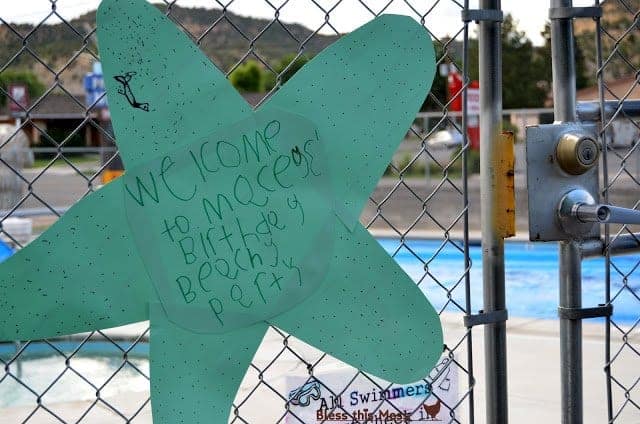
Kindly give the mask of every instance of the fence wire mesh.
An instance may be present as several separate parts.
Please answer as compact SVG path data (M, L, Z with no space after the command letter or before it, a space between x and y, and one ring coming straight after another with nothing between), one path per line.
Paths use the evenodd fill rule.
M633 0L595 2L603 7L603 17L599 20L597 30L598 82L602 121L601 136L603 142L602 195L605 202L636 209L640 206L640 128L638 115L625 112L623 108L630 100L639 98L640 93L638 75L640 64L637 40L639 33L640 2ZM616 303L629 302L640 306L640 293L638 286L640 259L632 260L632 266L622 264L621 259L609 254L609 247L622 237L636 237L638 227L627 225L607 225L605 229L606 251L606 275L605 300L614 306L614 316L606 322L607 343L605 354L605 370L607 377L608 417L610 423L636 422L640 413L640 375L622 371L619 366L622 362L640 364L640 339L638 330L640 323L640 311L630 317L620 317L615 314Z
M82 77L99 58L94 11L77 17L77 3L66 8L62 2L49 0L46 8L26 12L31 23L16 23L0 15L0 97L5 98L0 159L0 228L3 239L19 247L29 242L12 218L32 214L34 234L42 232L70 205L97 189L105 172L117 161L116 153L102 145L114 139L97 99L88 105L82 91ZM372 231L392 237L390 244L393 256L409 258L416 282L432 299L445 324L445 349L440 369L422 382L429 386L439 378L456 381L454 397L422 396L412 413L415 419L438 407L441 422L474 422L471 330L461 326L462 315L471 313L467 178L465 166L467 143L457 153L442 155L428 147L425 139L445 126L462 135L465 122L449 115L450 103L442 86L436 86L425 102L440 115L436 125L423 129L412 127L360 219ZM178 1L166 1L160 6L227 75L255 60L268 76L263 92L244 95L251 104L259 105L286 81L299 59L315 54L347 30L343 23L356 20L363 23L389 10L410 15L427 27L446 19L450 37L430 33L436 46L438 63L451 63L464 75L461 60L467 47L468 24L461 21L460 13L467 5L456 0L420 2L402 1L295 0L285 1L212 1L209 10L186 8ZM149 330L144 322L122 331L99 331L57 339L0 344L0 406L3 422L150 422L148 346ZM389 384L344 365L278 329L272 328L256 354L235 400L230 420L237 423L306 422L299 409L290 401L288 379L293 376L336 398L352 393L354 387L370 387L381 392L389 388ZM7 84L15 79L27 84L32 99L29 105L13 114L5 112L13 94ZM438 239L426 251L416 249L412 236L426 230ZM389 399L370 403L369 411L401 411L407 407ZM287 23L290 10L305 10L307 27ZM268 11L270 19L249 19L233 12L244 10ZM445 255L459 264L446 272L437 265ZM366 422L350 413L342 403L329 409L346 413L353 422ZM78 147L94 147L92 156L77 156ZM416 168L428 172L430 179L415 178ZM38 147L35 158L25 149L28 144ZM448 209L433 206L437 203L453 205ZM279 61L289 53L294 61ZM339 371L341 379L326 377ZM466 84L456 96L464 95Z

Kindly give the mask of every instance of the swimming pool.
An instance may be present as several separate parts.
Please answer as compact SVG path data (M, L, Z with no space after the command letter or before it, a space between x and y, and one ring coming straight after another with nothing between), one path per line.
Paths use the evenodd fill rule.
M505 247L506 293L507 306L510 316L557 319L558 285L558 252L556 243L536 243L507 241ZM452 302L465 306L463 281L464 257L460 241L449 241L444 244L441 240L408 239L402 248L399 240L394 238L377 238L380 244L421 287L437 310L461 312ZM617 271L612 271L612 296L616 296L614 304L614 318L618 323L633 324L640 320L640 271L631 273L635 268L640 266L640 258L638 254L615 257L614 262ZM582 263L583 279L583 307L592 307L604 302L605 278L604 258L586 259ZM481 248L478 243L468 247L472 263L471 274L471 302L474 313L482 308L482 269ZM621 290L623 283L621 274L629 274L626 284L633 290ZM447 298L450 289L451 298Z
M506 298L510 317L557 318L558 292L558 252L556 243L507 242L505 248ZM401 266L421 287L437 310L460 312L447 298L447 289L451 290L463 276L464 266L464 256L458 242L449 242L442 246L442 241L411 239L405 241L406 247L400 247L399 239L379 239L380 243L390 255L395 253L395 258ZM583 306L592 307L604 302L605 278L604 258L583 260ZM614 301L614 319L619 323L631 325L640 319L640 271L628 276L627 286L635 290L623 290ZM474 313L482 308L482 253L480 245L474 245L469 248L473 265L471 269L471 302ZM614 264L621 273L628 274L637 267L640 258L637 254L615 257ZM451 300L465 306L464 282L460 282L460 286L451 291ZM622 276L612 270L612 296L623 286ZM424 265L413 253L428 263ZM443 287L438 286L437 279Z
M81 349L77 352L80 342L74 341L30 342L26 347L9 343L0 344L0 359L5 363L13 358L17 350L23 350L19 357L8 365L9 374L0 373L0 409L9 407L32 406L37 404L37 396L42 395L42 402L49 405L61 402L95 400L98 390L103 399L125 392L143 392L149 390L149 375L148 342L139 342L133 347L131 342L118 343L119 348L111 342L91 340L83 344ZM71 358L67 369L64 355ZM123 350L127 350L127 360L123 361Z
M20 356L20 361L13 362L9 367L11 374L43 396L42 401L47 404L80 400L94 400L97 390L105 398L124 392L147 391L149 387L148 343L143 342L131 347L131 342L120 342L120 349L106 341L89 341L69 362L70 368L66 368L64 357L55 351L70 355L78 346L78 341L63 341L50 342L31 342ZM557 246L553 243L508 242L505 247L507 304L510 316L555 319L558 299L557 264ZM451 301L465 306L464 282L460 280L464 273L464 256L459 242L447 242L411 239L401 248L398 239L379 239L380 244L396 259L401 266L421 287L437 310L460 312ZM595 306L604 300L604 259L587 259L583 263L583 305ZM6 375L0 381L0 408L35 405L37 396L14 378ZM630 325L640 319L640 302L627 289L616 299L614 316L617 322ZM471 269L471 297L473 312L482 308L482 272L481 249L479 245L471 245L470 254L473 265ZM615 257L616 268L627 274L638 265L639 255ZM0 344L0 359L8 362L21 347L9 344ZM632 274L626 284L636 290L636 295L640 295L640 277ZM617 292L622 283L621 278L614 272L612 278L612 293ZM127 361L123 363L123 350L128 350ZM423 264L416 256L428 263ZM452 293L449 299L447 289Z

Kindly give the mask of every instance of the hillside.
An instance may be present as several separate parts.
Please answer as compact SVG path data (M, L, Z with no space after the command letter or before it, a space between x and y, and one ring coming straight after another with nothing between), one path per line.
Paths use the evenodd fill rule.
M46 66L59 73L59 79L67 90L74 93L82 93L82 78L85 73L90 71L93 58L92 53L98 55L99 43L95 35L95 10L70 21L71 28L56 17L51 17L46 24L35 28L30 24L0 25L0 65L14 59L9 69L28 69L35 73L45 84L50 85L56 77ZM300 50L300 46L313 32L299 24L272 23L268 20L244 17L228 12L222 18L222 11L218 9L190 8L172 6L170 16L187 30L194 39L200 39L200 45L203 50L221 69L228 71L250 48L251 40L259 35L253 46L253 51L272 65L283 56ZM315 54L337 39L337 36L328 36L316 34L304 46L304 51L309 54ZM27 37L27 49L14 58L20 50L23 44L21 37ZM88 52L77 54L84 46L86 40ZM45 64L40 63L33 55L37 55ZM156 5L164 11L165 5ZM68 63L71 57L76 58ZM216 21L218 23L209 30Z

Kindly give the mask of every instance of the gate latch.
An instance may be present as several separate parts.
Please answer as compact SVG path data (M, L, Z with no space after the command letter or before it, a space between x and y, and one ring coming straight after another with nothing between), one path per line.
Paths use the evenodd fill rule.
M640 224L640 211L597 203L599 190L598 173L598 163L601 148L597 138L595 125L583 123L568 123L532 126L526 129L527 180L529 209L529 225L530 241L559 241L595 239L600 237L599 223Z

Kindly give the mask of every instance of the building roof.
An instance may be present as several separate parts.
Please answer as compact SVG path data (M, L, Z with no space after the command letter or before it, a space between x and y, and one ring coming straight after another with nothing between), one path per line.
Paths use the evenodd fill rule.
M65 93L50 93L34 106L29 115L30 119L37 120L75 119L84 119L86 115L86 108L84 107L85 95L78 95L70 96ZM14 119L11 114L8 114L6 108L0 116L0 121L9 121Z
M635 99L640 99L640 86L638 81L635 77L631 76L610 81L605 82L606 87L604 91L605 96L605 100ZM599 90L597 85L577 90L577 101L599 100Z
M54 119L84 119L86 115L86 109L84 105L85 99L85 95L78 95L70 96L63 92L61 93L51 93L46 96L34 107L30 114L31 119L39 120ZM265 97L266 93L260 93L248 92L241 94L245 99L253 108ZM0 117L0 119L7 118L10 116Z
M246 92L242 93L243 98L253 107L255 107L266 95L266 93L258 92Z
M65 93L50 93L41 100L33 109L30 114L33 119L83 119L86 115L86 107L84 106L85 96L81 95L70 96Z

